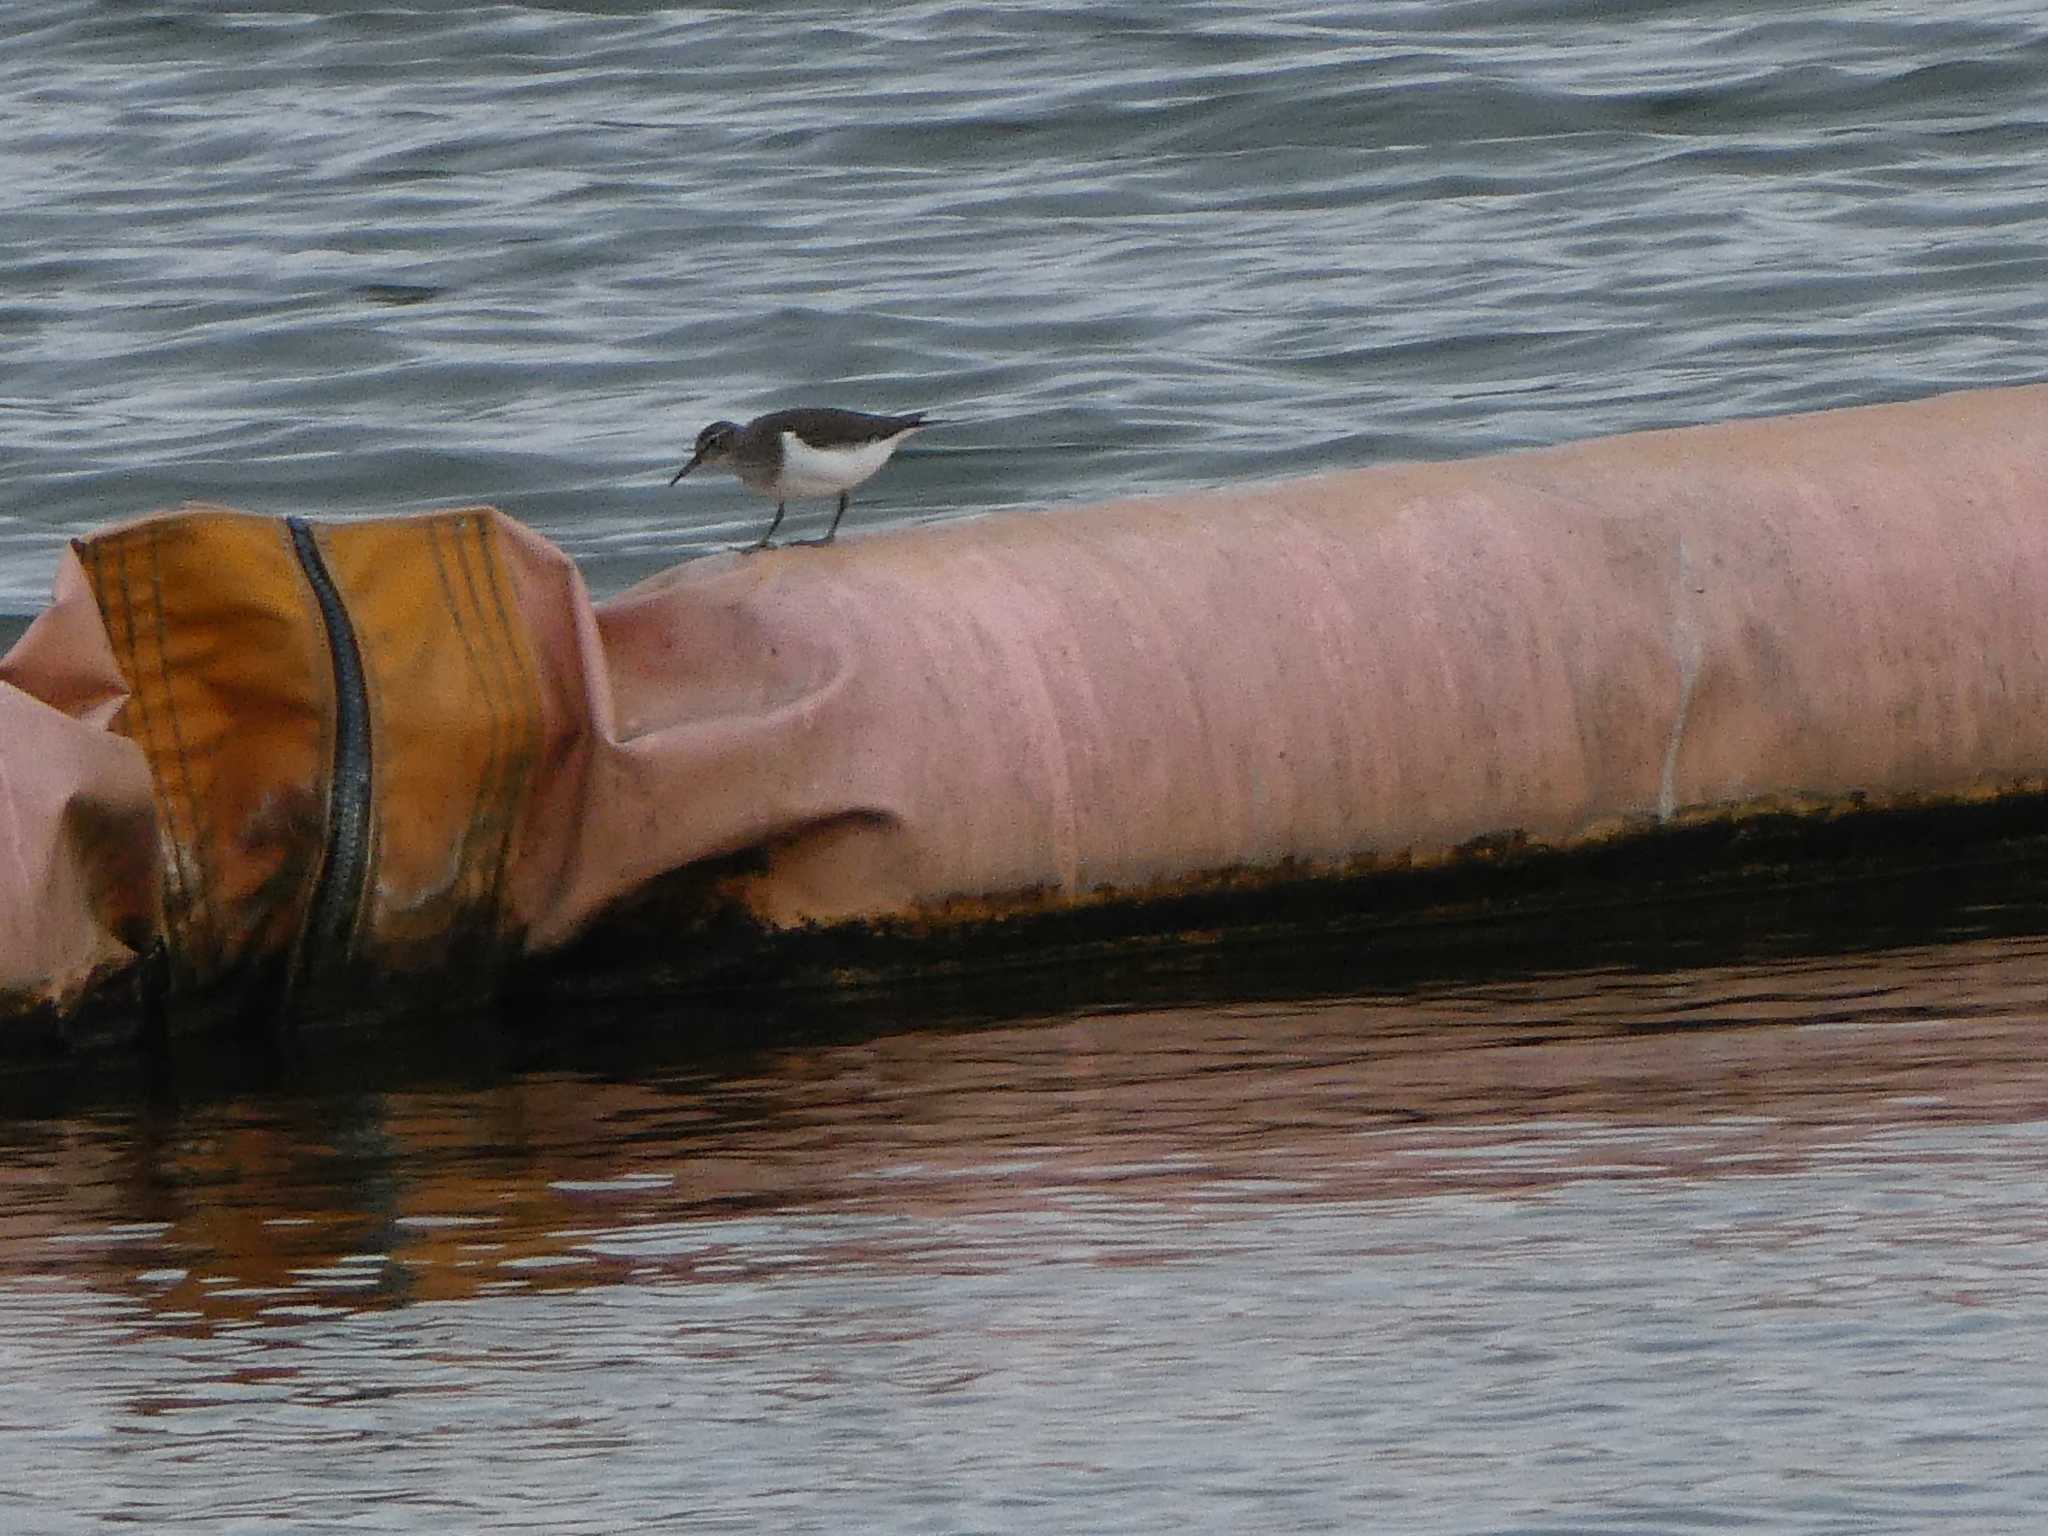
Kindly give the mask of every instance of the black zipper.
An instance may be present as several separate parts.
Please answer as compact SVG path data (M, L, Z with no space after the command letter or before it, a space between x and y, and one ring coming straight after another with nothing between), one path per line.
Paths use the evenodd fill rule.
M355 631L310 527L301 517L285 518L295 553L318 604L325 631L334 684L334 742L329 774L325 843L317 876L286 980L282 1005L287 1021L308 987L349 958L364 898L372 832L373 759L366 675Z

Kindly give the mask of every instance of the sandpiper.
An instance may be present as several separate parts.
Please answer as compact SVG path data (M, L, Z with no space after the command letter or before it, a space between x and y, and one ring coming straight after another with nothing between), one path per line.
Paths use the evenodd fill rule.
M850 490L875 475L902 442L928 423L924 412L885 416L836 408L797 407L764 414L743 426L727 421L714 421L697 435L693 456L670 480L672 486L698 466L729 467L747 488L778 501L775 517L754 548L765 548L782 521L788 499L838 495L838 509L821 543L830 543L847 509Z

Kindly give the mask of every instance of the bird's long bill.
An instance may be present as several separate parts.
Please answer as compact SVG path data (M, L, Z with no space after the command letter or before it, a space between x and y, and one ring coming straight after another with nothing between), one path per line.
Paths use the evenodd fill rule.
M704 456L701 451L694 455L683 467L678 470L669 483L672 487L702 462Z

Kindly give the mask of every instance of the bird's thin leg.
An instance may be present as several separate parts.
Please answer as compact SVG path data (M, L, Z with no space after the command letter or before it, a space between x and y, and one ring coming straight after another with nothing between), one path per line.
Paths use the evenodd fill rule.
M769 527L755 544L749 547L756 550L766 548L771 538L783 519L786 509L786 503L778 503L776 514Z
M839 504L827 533L819 538L792 541L792 543L808 546L823 546L833 542L836 531L849 505L849 493L841 492L839 499Z

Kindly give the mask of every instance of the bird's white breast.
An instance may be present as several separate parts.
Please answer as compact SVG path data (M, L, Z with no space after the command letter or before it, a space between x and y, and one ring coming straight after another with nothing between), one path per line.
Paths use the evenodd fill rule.
M781 433L782 463L773 494L786 497L831 496L855 487L879 470L908 433L866 444L846 447L818 448L805 443L791 431Z

